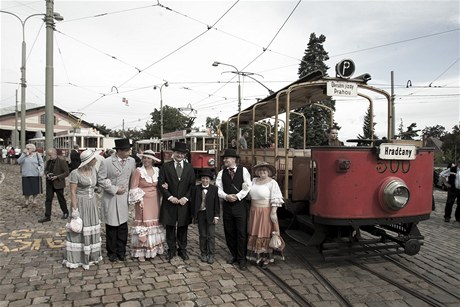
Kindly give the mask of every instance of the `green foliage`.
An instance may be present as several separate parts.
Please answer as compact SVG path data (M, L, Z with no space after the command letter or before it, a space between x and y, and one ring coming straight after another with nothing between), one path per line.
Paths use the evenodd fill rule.
M108 135L112 133L112 130L106 127L106 125L92 124L99 132L100 134L104 135Z
M441 141L443 142L442 149L444 153L444 160L448 162L449 161L457 161L460 157L460 125L455 125L457 126L454 126L451 133L447 133L441 137Z
M211 128L213 131L217 131L218 128L221 122L219 118L217 117L214 118L208 117L206 119L206 126L207 128Z
M314 32L311 33L307 49L306 49L298 70L298 74L300 78L316 70L320 70L326 75L329 68L325 63L329 58L328 53L324 49L323 44L327 38L321 34L318 38Z
M425 127L422 131L422 135L423 135L425 139L429 137L436 138L440 138L446 134L445 127L444 127L440 125L435 125L437 126L429 126Z
M378 139L378 138L375 134L375 126L378 124L375 122L373 122L373 127L372 132L370 128L371 116L371 112L370 105L367 110L366 114L364 118L363 129L363 135L359 134L358 137L358 139ZM376 115L372 116L375 117L375 116Z
M186 116L180 113L180 111L176 108L168 106L163 106L163 133L186 129L191 127L190 124L190 119ZM147 123L143 134L143 138L151 138L156 137L160 138L161 128L161 114L160 110L156 109L151 113L151 122Z
M401 123L398 129L400 139L405 140L414 140L415 137L418 137L418 132L422 130L419 129L415 129L417 125L416 123L412 123L407 127L406 131L403 131L403 123L401 119Z

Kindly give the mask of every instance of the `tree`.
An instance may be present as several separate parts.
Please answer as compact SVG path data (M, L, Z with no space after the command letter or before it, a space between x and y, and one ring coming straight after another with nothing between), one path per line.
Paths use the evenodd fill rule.
M370 128L371 116L371 110L370 105L367 110L366 114L364 118L363 129L363 135L358 134L358 139L378 139L378 138L375 134L375 125L378 123L374 122L373 121L373 125L372 132ZM372 116L375 117L375 115Z
M402 131L402 121L401 119L401 124L399 129L398 129L400 132L400 139L405 140L414 140L414 137L418 137L418 132L422 130L419 130L421 129L415 130L417 124L415 123L410 123L412 124L408 126L406 131Z
M218 128L221 122L219 118L217 117L214 118L208 117L206 119L206 126L207 128L211 128L213 131L217 131Z
M296 111L304 114L307 119L307 145L318 145L325 141L326 137L324 132L328 127L332 126L336 123L330 123L330 111L326 108L311 105L300 108ZM319 69L326 76L329 68L325 63L329 58L328 54L324 49L323 44L327 38L323 35L317 37L315 33L311 33L308 45L301 62L299 66L298 74L300 78ZM292 132L290 140L290 146L296 148L303 148L303 119L299 116L292 116L289 125ZM315 103L328 107L335 111L335 101L329 98L322 101L316 102Z
M434 138L439 138L439 139L446 134L445 127L444 127L440 125L435 125L437 126L429 126L425 127L422 131L422 134L424 138L425 139L429 137Z
M104 135L108 135L112 133L112 130L106 127L106 125L95 124L91 124L99 131L100 134Z
M189 128L189 118L181 114L179 110L173 107L167 106L163 106L163 133L186 129ZM155 108L151 114L151 122L146 124L144 132L143 138L151 138L156 137L160 138L161 128L161 111Z
M457 126L454 126L451 133L447 133L441 137L441 141L443 142L442 149L444 153L444 157L446 162L453 161L457 161L460 157L460 125L455 125Z

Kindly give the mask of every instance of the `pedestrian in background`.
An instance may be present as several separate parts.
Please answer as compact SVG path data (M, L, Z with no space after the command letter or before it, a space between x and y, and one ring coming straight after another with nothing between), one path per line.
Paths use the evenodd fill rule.
M210 183L214 176L210 170L204 170L200 175L201 179L201 183L192 188L191 205L192 215L198 224L199 239L200 257L201 261L213 264L215 259L215 225L218 223L220 214L220 203L218 195L218 188Z
M243 135L242 134L239 141L240 143L240 149L246 149L248 148L247 139L249 137L249 133L248 132L244 132Z
M35 206L37 203L36 199L37 195L42 193L41 173L43 172L44 168L44 162L42 158L36 151L36 146L33 144L26 144L24 152L21 155L18 160L18 164L21 166L22 184L22 188L23 194L25 198L25 206L29 205L30 196L32 196L32 202Z
M106 243L107 255L110 261L114 262L118 260L122 261L126 261L126 247L128 236L128 226L127 224L129 215L128 208L128 193L131 176L135 168L135 161L130 155L132 145L128 138L114 140L116 153L102 161L98 173L98 184L103 190L103 194L101 199L106 225Z
M326 130L326 131L327 140L320 144L323 146L344 146L344 143L338 139L338 128L336 127L331 127Z
M248 225L248 258L266 268L268 264L273 262L276 257L284 259L282 252L284 248L284 243L280 236L280 231L277 216L277 210L284 202L282 194L278 184L272 177L275 173L275 168L267 162L261 162L253 167L253 172L256 177L252 182L252 186L250 191L251 203ZM278 249L271 247L269 243L273 235L277 235L281 244Z
M191 165L184 161L187 150L186 144L181 142L176 142L173 148L173 160L164 164L160 170L159 183L161 192L163 197L160 212L160 223L166 226L166 239L168 246L168 260L171 261L176 255L178 249L178 255L184 260L190 259L187 252L187 240L188 226L192 221L190 207L191 189L195 184L195 174ZM167 183L167 189L163 186Z
M251 186L251 177L249 172L245 167L237 166L236 159L240 157L234 149L226 149L222 156L225 166L223 170L219 171L216 180L216 184L219 196L223 201L222 209L223 213L223 217L224 231L227 245L232 257L227 260L228 264L238 263L241 271L247 270L246 256L247 254L247 220L248 206L246 198Z
M451 165L449 172L445 172L443 176L444 183L448 189L447 199L445 207L444 220L446 222L450 222L450 220L455 200L457 200L457 205L455 213L455 218L457 222L460 222L460 208L459 204L460 194L460 160L458 160L456 164Z
M56 194L61 209L63 213L61 219L67 219L69 214L65 197L64 196L64 189L66 184L65 179L69 174L68 164L65 160L58 156L55 148L50 148L47 152L48 159L45 164L45 168L44 173L46 177L46 189L45 212L45 216L38 221L41 223L47 222L51 220L52 205L54 194Z
M79 145L77 144L75 144L72 149L70 155L70 172L74 171L73 170L78 168L81 162L79 149Z
M159 168L153 166L154 162L161 162L161 160L155 157L155 153L151 150L147 150L142 154L138 154L142 161L142 166L137 168L132 177L129 193L129 203L135 206L134 222L131 231L131 256L142 262L147 258L153 259L158 254L163 254L166 236L164 227L159 223L160 205L160 194L158 190L158 186Z
M67 231L63 264L67 267L72 268L82 267L87 270L92 265L97 263L102 260L101 251L101 230L99 212L95 190L97 182L97 173L95 168L96 158L100 153L89 148L81 153L81 162L78 168L72 171L70 175L71 211L72 220L81 217L83 227L81 232L75 232L69 228Z

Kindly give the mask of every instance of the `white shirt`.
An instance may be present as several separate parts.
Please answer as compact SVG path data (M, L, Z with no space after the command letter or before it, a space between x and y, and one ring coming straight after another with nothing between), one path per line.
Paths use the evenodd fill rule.
M252 183L251 176L248 170L244 167L242 167L243 171L243 184L248 188L244 189L241 189L236 195L239 200L241 200L246 197L250 190ZM223 169L218 174L216 180L216 185L218 188L218 194L219 198L225 199L228 194L224 192L222 180ZM235 170L235 174L236 173L238 166L234 166Z

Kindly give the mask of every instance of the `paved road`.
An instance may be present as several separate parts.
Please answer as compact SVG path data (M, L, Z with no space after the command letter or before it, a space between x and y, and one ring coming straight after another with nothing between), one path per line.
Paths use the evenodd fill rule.
M126 262L111 263L107 259L86 271L81 268L70 270L62 265L65 221L59 219L61 212L55 199L51 222L43 224L37 222L44 212L44 194L39 197L39 205L25 207L21 192L19 167L0 164L0 306L26 306L33 305L44 306L252 306L298 306L292 299L252 265L246 273L224 262L228 255L224 241L217 239L217 261L212 265L201 263L198 258L197 230L195 225L190 226L189 239L189 251L191 259L187 261L178 260L171 264L160 257L141 263L129 258ZM421 229L426 238L422 251L415 257L409 258L418 267L439 276L452 288L460 289L460 224L443 222L442 216L445 200L445 192L435 191L437 206L432 219L422 224ZM383 286L381 281L368 280L363 274L340 264L329 264L325 272L339 283L354 306L418 306L418 302L402 294L395 287ZM272 266L273 271L310 300L314 306L341 306L297 259L287 250L287 260ZM460 302L445 297L446 306L460 306ZM222 226L218 226L218 232L222 235Z

